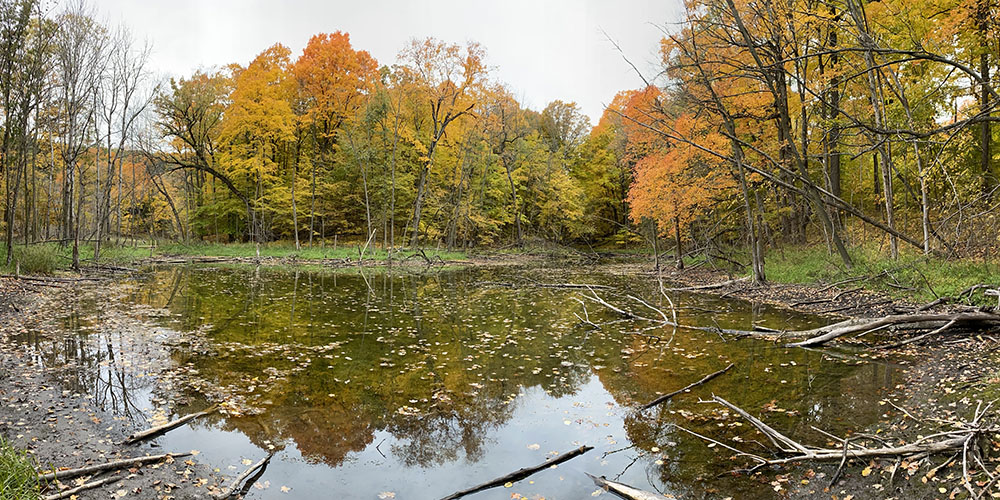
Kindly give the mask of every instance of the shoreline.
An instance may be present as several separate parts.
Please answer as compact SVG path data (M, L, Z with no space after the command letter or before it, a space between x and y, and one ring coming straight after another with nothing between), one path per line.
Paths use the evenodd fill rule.
M191 451L151 449L149 444L129 448L116 443L114 437L126 435L124 422L103 422L100 412L88 405L85 395L56 390L55 376L35 364L26 353L11 351L7 336L25 331L27 321L41 302L52 297L51 288L12 278L0 278L0 345L0 360L11 369L0 376L0 431L11 439L13 445L30 450L41 466L76 467L106 460L158 453ZM910 419L933 415L941 411L935 399L943 383L952 384L951 394L961 392L963 385L988 380L997 363L982 352L993 353L1000 344L989 338L970 338L961 343L907 348L877 355L910 355L916 360L904 373L905 378L890 395L905 412L886 406L885 426L898 428ZM734 281L725 273L702 269L661 273L664 280L681 286L696 287L721 283L725 285L691 292L778 305L793 310L837 318L881 315L904 309L912 309L914 304L846 284L839 286L828 285L774 284L755 286L746 281ZM117 492L156 491L157 497L206 498L228 480L198 461L198 456L156 468L144 467L134 473L122 472L128 477L109 489ZM845 469L846 473L833 491L823 491L825 495L844 492L862 497L874 494L872 478L860 475L857 467ZM508 258L482 257L450 263L465 266L545 265L548 259L519 255ZM656 279L652 266L644 262L627 262L611 265L612 271L642 279ZM302 265L304 260L290 262L277 258L245 260L237 258L212 258L192 259L197 263L223 263L273 265ZM913 481L898 481L897 490L907 498L933 497L918 480L915 489L907 489ZM801 484L788 489L794 497L808 498L820 493L808 485ZM808 463L785 472L807 469L830 475L834 465ZM954 405L948 410L960 415L975 408L975 397L966 397L967 402ZM968 364L968 377L956 378L947 368L956 362ZM82 493L79 498L107 498L109 488ZM176 486L168 492L157 491L169 484ZM173 264L177 262L155 261L146 264Z
M131 445L121 443L129 432L125 419L113 418L111 414L97 407L87 394L66 389L59 377L60 367L44 367L37 358L39 353L13 348L10 337L26 332L37 319L41 304L53 298L52 288L17 286L16 280L0 277L0 364L8 368L0 374L0 431L12 446L25 450L36 460L40 472L94 465L121 459L168 453L189 453L193 450L162 450L150 441ZM121 479L106 487L83 491L73 497L80 500L106 498L208 499L220 486L222 477L195 455L139 467L94 475L88 481L112 477ZM66 488L79 486L74 478L61 481ZM53 485L47 492L53 494L64 490Z

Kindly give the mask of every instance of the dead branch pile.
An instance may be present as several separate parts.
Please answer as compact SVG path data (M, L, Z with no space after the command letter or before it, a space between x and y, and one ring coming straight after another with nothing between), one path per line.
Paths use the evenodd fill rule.
M870 318L853 318L809 330L787 331L761 328L756 326L751 330L745 330L680 324L677 320L676 310L665 289L661 285L661 293L671 305L672 318L666 312L633 295L626 295L627 299L656 314L652 315L635 312L622 305L613 304L596 293L592 288L575 299L584 306L584 316L577 315L577 319L596 328L601 328L611 323L598 324L592 321L586 308L586 302L598 304L620 315L626 320L646 322L650 325L640 330L641 332L668 327L703 331L742 337L764 337L802 340L786 344L790 347L815 347L843 337L860 337L877 331L907 333L911 335L881 347L892 348L927 340L945 333L964 333L987 332L1000 326L1000 314L997 309L976 307L965 305L943 312L931 312L935 308L948 304L969 303L976 292L981 292L985 295L1000 295L994 285L979 284L968 288L954 297L941 297L910 312Z
M979 450L978 439L990 433L999 431L1000 427L984 423L992 403L978 406L970 422L951 422L952 429L922 437L911 443L894 446L888 445L889 439L882 437L871 437L883 444L877 447L867 447L857 442L859 437L869 437L864 435L846 439L837 438L829 433L813 428L825 436L840 442L842 446L838 448L826 448L805 445L776 430L744 410L718 396L713 396L711 401L722 405L739 414L769 439L773 446L774 458L768 458L741 450L678 426L681 430L734 452L740 457L745 457L757 463L746 472L753 472L763 467L809 461L840 462L839 467L830 484L835 483L847 461L853 459L890 458L916 460L939 454L960 454L962 459L963 482L973 499L981 495L972 489L971 468L978 464L980 470L988 476L989 486L998 478L985 466Z

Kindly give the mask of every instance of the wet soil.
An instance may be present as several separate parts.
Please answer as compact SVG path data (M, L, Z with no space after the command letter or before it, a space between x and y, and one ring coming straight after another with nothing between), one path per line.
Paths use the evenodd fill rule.
M26 331L30 324L38 320L39 305L50 293L51 287L72 285L40 285L20 280L0 278L0 366L5 367L0 373L0 433L14 446L27 450L36 460L40 469L75 468L122 459L155 454L188 452L192 450L162 450L150 444L123 445L122 441L129 432L124 419L117 419L95 407L90 397L63 388L56 369L45 369L33 353L15 347L10 338ZM114 498L171 499L208 499L218 488L220 474L198 461L199 457L195 455L153 465L84 477L87 482L113 476L122 479L108 486L83 492L73 497L81 500ZM71 479L62 484L51 484L45 494L52 494L79 485L78 480Z

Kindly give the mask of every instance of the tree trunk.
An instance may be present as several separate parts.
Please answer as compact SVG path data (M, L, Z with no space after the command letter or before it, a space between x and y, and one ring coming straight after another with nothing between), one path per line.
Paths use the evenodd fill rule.
M297 208L296 203L295 189L297 180L297 169L300 151L299 146L300 141L297 141L296 146L296 154L293 160L292 165L291 199L293 216L293 231L296 251L300 251L300 244L298 230Z
M507 160L505 158L503 161L510 189L512 207L515 217L516 243L518 247L522 246L523 236L520 218L520 213L517 201L516 188L512 178L512 170Z
M979 138L980 146L980 166L983 178L983 188L984 194L989 194L995 186L995 181L991 166L991 127L990 123L987 119L980 124ZM980 73L986 84L981 85L980 100L980 108L988 118L991 104L988 89L988 84L990 80L990 70L988 53L984 50L980 57Z
M682 249L682 243L680 230L679 215L675 215L674 219L675 231L674 230L675 235L676 265L676 269L680 270L684 269ZM655 237L655 231L654 233L654 239Z
M433 162L433 157L437 141L433 141L428 149L428 160L424 165L420 172L418 184L418 192L415 200L413 220L413 227L410 247L418 247L420 230L419 224L421 216L421 211L425 189L426 179Z

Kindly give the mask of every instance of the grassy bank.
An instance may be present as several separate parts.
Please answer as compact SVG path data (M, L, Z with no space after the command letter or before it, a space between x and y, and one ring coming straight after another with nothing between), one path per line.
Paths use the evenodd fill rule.
M312 260L358 258L362 245L339 246L335 248L329 246L319 247L320 246L295 248L294 244L279 242L261 245L260 257L293 258ZM237 243L233 244L167 244L157 247L154 251L157 255L172 256L252 257L256 257L257 247L251 243ZM425 254L432 259L439 257L443 260L461 260L467 256L462 252L450 252L441 250L425 249ZM387 259L389 253L383 249L370 247L363 252L366 259L381 260ZM405 250L395 254L396 258L406 258L420 252Z
M837 255L829 255L824 247L795 247L774 251L765 257L765 272L769 281L777 283L830 283L857 278L857 280L842 286L849 287L861 286L897 297L905 297L920 301L929 301L941 296L953 296L970 286L981 283L1000 284L1000 261L963 259L959 260L948 260L911 253L902 253L898 259L894 260L873 248L861 247L849 250L855 266L850 269L845 268ZM985 302L996 304L991 298Z
M32 458L23 451L13 447L4 439L0 436L0 500L32 500L41 498L39 485Z
M148 242L140 242L136 245L105 243L101 248L99 264L127 266L139 260L154 257L197 257L201 256L243 258L257 257L257 245L250 243L236 243L230 244L208 243L187 244L173 243L152 245ZM13 252L13 259L11 265L6 265L6 251L0 247L0 273L13 273L17 267L22 274L49 274L70 269L72 262L72 248L55 243L41 243L26 246L16 245ZM358 258L360 245L321 246L295 248L294 243L274 242L260 245L260 256L272 258L293 258L312 260ZM466 253L424 249L426 256L436 261L438 257L445 261L461 260L466 258ZM94 265L94 244L86 243L79 247L81 265ZM388 259L388 251L377 248L368 248L364 253L365 259L380 261ZM419 253L410 249L394 253L395 259L404 259Z

